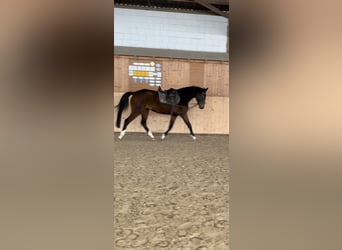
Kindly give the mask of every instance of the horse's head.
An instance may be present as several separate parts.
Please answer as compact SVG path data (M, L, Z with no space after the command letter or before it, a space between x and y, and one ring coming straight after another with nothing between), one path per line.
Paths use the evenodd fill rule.
M205 105L206 96L206 92L208 89L209 88L205 88L201 89L201 92L196 95L196 100L198 104L200 109L203 109Z

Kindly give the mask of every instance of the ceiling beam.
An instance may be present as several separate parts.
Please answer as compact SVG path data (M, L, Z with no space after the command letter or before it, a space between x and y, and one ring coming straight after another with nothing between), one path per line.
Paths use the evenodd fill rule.
M201 5L205 7L219 15L224 17L228 18L228 13L226 13L222 11L216 7L208 3L207 1L203 0L194 0L194 2L196 2Z

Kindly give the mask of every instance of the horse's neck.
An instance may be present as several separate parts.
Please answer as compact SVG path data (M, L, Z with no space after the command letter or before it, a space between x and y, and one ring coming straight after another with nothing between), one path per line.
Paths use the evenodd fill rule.
M187 95L183 97L183 101L186 105L187 104L191 101L191 99L195 98L195 94L192 95L191 93L191 95Z

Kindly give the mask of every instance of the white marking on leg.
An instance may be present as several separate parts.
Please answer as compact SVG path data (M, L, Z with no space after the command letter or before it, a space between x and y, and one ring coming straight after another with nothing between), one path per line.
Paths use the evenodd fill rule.
M122 130L118 138L121 140L125 134L126 130Z
M161 139L162 140L164 140L166 136L164 135L166 134L162 134Z
M191 136L193 140L196 140L196 136L192 135Z
M150 129L148 132L148 135L153 139L155 139Z

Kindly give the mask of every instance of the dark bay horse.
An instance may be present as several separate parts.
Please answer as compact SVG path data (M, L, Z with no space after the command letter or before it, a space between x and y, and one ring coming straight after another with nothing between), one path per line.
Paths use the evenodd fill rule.
M116 107L118 108L116 127L120 128L122 112L128 107L129 101L129 97L132 96L130 101L131 107L131 114L125 119L123 127L119 137L121 140L125 134L128 124L134 120L137 116L141 115L141 124L151 138L155 139L150 129L148 128L146 123L148 116L150 110L162 114L169 114L171 116L168 128L164 134L163 134L161 139L165 139L166 136L172 128L175 121L178 116L182 116L181 117L189 129L191 137L195 140L196 138L193 132L192 127L187 114L189 108L188 105L191 99L195 98L200 109L203 109L205 105L206 93L208 89L195 86L194 86L177 89L180 99L179 103L176 105L171 105L159 102L158 92L156 91L144 89L133 92L126 92L121 98L119 103Z

